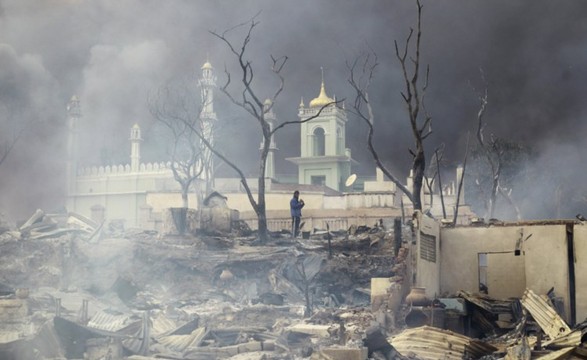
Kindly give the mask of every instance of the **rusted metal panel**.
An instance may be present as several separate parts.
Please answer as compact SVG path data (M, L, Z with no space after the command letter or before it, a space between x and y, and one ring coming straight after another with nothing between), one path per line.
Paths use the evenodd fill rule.
M522 305L527 309L545 333L553 340L568 334L572 331L565 322L547 302L528 288L524 293L524 295L521 300Z

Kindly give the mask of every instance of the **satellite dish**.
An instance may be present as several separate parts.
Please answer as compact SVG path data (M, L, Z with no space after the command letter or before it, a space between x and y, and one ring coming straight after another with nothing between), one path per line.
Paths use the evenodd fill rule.
M355 174L351 174L347 179L345 183L346 186L349 187L356 181L357 175Z

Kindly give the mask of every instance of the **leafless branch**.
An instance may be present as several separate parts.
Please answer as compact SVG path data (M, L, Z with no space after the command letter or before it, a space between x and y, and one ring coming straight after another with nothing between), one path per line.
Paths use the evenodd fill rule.
M369 54L359 56L354 59L352 63L346 62L349 75L347 80L355 92L355 98L353 104L353 109L349 111L354 114L366 124L368 128L367 142L369 150L378 168L413 202L412 194L403 183L390 172L381 160L373 142L374 132L375 132L374 125L375 117L372 106L369 99L369 89L374 77L375 70L378 65L376 53L372 52ZM359 62L362 64L361 69L357 69Z
M458 219L458 215L460 203L461 194L462 192L464 180L466 172L466 167L469 151L469 142L470 138L468 133L467 135L467 139L464 159L463 162L463 168L461 177L458 186L458 188L456 196L456 202L454 211L453 222L453 226L457 226L456 225Z

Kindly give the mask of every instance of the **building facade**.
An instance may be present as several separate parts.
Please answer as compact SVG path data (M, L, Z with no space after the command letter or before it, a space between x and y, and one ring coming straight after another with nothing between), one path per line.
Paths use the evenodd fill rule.
M305 106L303 99L300 104L298 114L301 123L300 156L287 159L298 166L298 184L324 185L339 191L349 190L345 185L346 180L351 174L351 165L352 161L350 149L346 148L346 128L347 118L345 109L326 94L324 80L322 80L319 96L309 102L308 107Z
M351 174L352 155L345 142L347 117L345 109L326 94L325 84L322 79L319 95L306 106L302 100L298 114L301 124L300 157L287 159L298 165L298 180L295 184L279 181L275 173L276 153L278 149L274 137L270 141L265 173L267 218L271 230L280 230L290 220L288 204L294 190L300 190L307 204L304 210L307 224L320 228L328 224L332 230L343 229L351 224L369 224L380 218L399 216L402 212L396 199L396 186L385 178L378 168L374 179L361 179L364 191L356 192L345 183ZM141 162L141 145L144 141L139 124L134 124L130 130L130 163L111 166L80 167L77 160L78 125L82 118L80 100L74 96L68 104L69 135L67 167L68 177L68 191L67 208L98 221L119 221L130 227L157 228L156 223L165 209L173 207L183 207L181 187L174 177L171 162L149 163ZM213 157L206 144L214 145L214 129L218 120L214 107L214 90L216 86L216 79L212 65L207 61L201 68L201 74L198 83L201 93L201 133L205 136L199 145L206 149L203 159L207 166L188 196L190 207L197 208L199 196L217 191L227 196L228 207L239 211L242 218L255 228L256 215L242 186L240 178L214 178ZM272 130L278 121L271 102L266 100L264 115ZM248 183L255 197L257 179L248 179Z

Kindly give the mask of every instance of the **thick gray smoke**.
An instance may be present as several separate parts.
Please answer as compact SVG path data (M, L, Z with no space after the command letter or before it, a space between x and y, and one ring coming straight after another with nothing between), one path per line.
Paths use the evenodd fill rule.
M79 95L83 112L81 162L87 164L128 162L128 129L137 121L143 129L145 161L164 156L147 104L148 95L171 79L196 78L200 67L209 57L222 83L224 66L235 72L234 61L223 44L209 34L209 30L223 31L261 11L248 54L258 75L255 85L262 96L269 96L276 82L269 74L269 54L290 56L286 70L286 88L275 109L280 120L294 120L301 96L307 101L318 95L321 65L324 69L328 95L350 99L352 92L346 82L345 62L371 47L378 55L380 64L371 94L377 119L377 142L383 159L403 178L411 165L408 150L411 143L405 110L401 101L402 81L392 41L403 42L417 16L413 2L380 0L356 1L280 1L262 0L236 1L178 1L2 0L0 4L0 102L2 109L0 141L5 141L21 126L33 122L0 169L0 205L21 217L37 207L50 208L61 205L66 134L65 105L73 93ZM478 103L475 92L484 88L479 69L483 68L488 89L487 132L529 145L538 152L536 168L551 166L565 178L535 182L530 193L540 204L548 199L563 180L573 198L580 198L585 165L585 110L587 43L587 3L580 1L477 1L459 0L450 2L424 1L422 57L431 69L427 104L434 121L429 150L445 142L449 161L457 164L463 157L466 132L474 130ZM251 153L240 162L251 166L244 171L253 173L260 137L246 115L223 101L217 110L226 137L242 141L225 143L227 154ZM347 143L360 165L355 171L373 176L373 162L366 150L363 124L350 119ZM278 134L278 173L294 173L296 169L283 158L299 155L299 129L292 127ZM529 217L555 216L547 212L529 213ZM232 34L237 41L242 34L237 31Z

